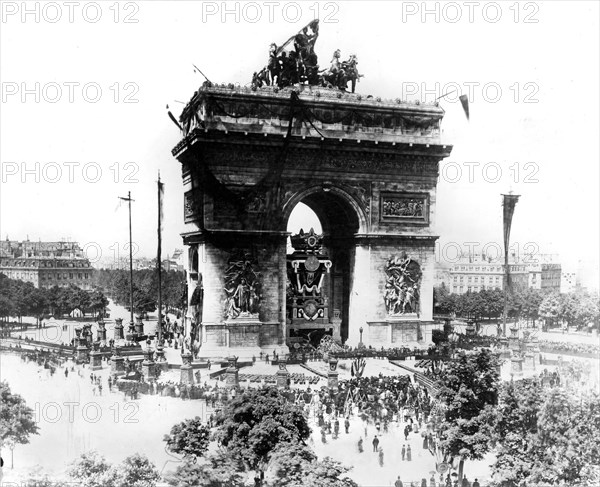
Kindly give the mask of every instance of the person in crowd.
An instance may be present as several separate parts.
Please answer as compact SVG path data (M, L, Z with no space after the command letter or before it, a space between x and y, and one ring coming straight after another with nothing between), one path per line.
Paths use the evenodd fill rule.
M401 450L401 460L404 461L406 456L406 445L403 445L403 446Z
M377 435L375 435L373 440L372 441L373 448L373 452L377 452L378 447L379 443L379 439L378 439Z

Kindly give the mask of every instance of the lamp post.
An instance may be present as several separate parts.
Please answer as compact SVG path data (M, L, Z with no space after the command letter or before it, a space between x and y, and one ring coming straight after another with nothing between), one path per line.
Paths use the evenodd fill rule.
M452 356L452 358L454 358L456 349L456 345L458 341L459 337L454 331L452 334L450 334L448 338L451 344Z
M364 332L362 325L359 329L360 335L360 342L359 340L358 348L361 349L365 348L365 344L364 346L362 335L363 337L363 330Z

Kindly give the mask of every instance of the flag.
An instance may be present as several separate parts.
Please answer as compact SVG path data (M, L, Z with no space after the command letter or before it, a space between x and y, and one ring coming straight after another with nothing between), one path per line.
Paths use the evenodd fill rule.
M468 96L463 94L464 95L460 95L459 99L461 103L466 116L467 120L469 120L469 111Z
M158 230L159 234L159 240L162 233L163 223L164 217L163 208L164 188L164 184L160 180L160 175L159 173L158 186L158 200L159 222L159 226Z
M505 260L507 284L507 289L511 289L509 268L508 254L510 242L510 233L513 215L516 204L520 196L518 195L503 195L503 222L504 238Z

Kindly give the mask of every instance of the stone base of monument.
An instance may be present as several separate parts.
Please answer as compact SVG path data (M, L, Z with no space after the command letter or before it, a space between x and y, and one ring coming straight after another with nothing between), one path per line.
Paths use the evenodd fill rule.
M168 369L168 363L165 356L164 352L164 348L162 346L158 346L156 352L157 357L156 358L156 367L162 371L167 371Z
M229 387L238 387L239 383L239 379L238 376L239 374L238 369L230 367L226 368L225 377L226 386Z
M524 360L522 358L517 356L513 356L511 359L511 374L517 377L523 375L523 362Z
M116 356L114 354L111 358L111 375L116 375L118 376L125 375L125 368L124 364L125 358L120 356Z
M339 373L336 371L328 371L327 378L328 384L328 388L332 389L336 389L338 388L339 380Z
M286 370L278 370L276 374L276 383L277 387L281 388L285 388L289 387L289 381L290 373Z
M115 325L113 331L113 338L116 342L116 340L124 339L124 327L121 325Z
M98 351L91 351L89 354L89 361L90 369L93 370L97 370L102 369L102 353Z
M263 323L256 317L249 315L245 316L241 315L237 318L228 320L222 323L203 323L202 330L202 343L198 354L199 358L212 360L234 355L245 360L254 357L258 360L260 353L272 355L274 350L280 356L289 353L288 347L284 344L279 344L277 332L279 324Z
M388 347L403 346L403 344L408 344L412 345L418 343L427 344L431 339L431 331L426 331L426 328L432 326L435 322L419 320L416 314L405 314L407 315L391 316L380 322L367 322L367 326L366 335L363 339L367 344L377 348L382 347Z
M155 368L156 364L154 361L146 360L144 360L141 367L142 373L145 379L147 380L151 380L156 378L156 372Z
M185 384L194 384L194 372L192 366L188 364L185 364L181 366L180 371L180 382L184 383Z
M82 345L78 345L76 349L76 360L79 362L87 362L88 360L88 356L89 350L86 346Z
M526 353L525 356L524 364L525 368L529 369L534 370L536 369L535 360L535 355L532 353Z

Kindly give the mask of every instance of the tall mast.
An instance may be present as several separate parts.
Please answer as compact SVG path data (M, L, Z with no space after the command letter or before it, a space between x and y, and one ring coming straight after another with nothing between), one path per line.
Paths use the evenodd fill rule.
M128 197L119 197L120 199L128 202L129 218L129 253L130 275L130 325L134 325L134 310L133 287L133 262L132 255L133 257L132 246L132 227L131 204L132 200L130 190L128 193Z
M158 226L157 230L158 234L157 258L158 278L158 344L162 346L162 276L161 253L161 232L162 194L162 184L160 180L160 171L158 174L158 183L157 187L158 191Z

